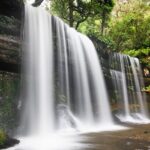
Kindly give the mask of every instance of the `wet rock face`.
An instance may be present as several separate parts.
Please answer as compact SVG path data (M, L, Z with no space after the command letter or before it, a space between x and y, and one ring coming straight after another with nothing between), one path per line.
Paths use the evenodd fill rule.
M20 54L20 42L19 38L17 39L16 40L13 36L7 35L0 35L0 64L1 68L0 66L0 71L6 71L10 72L19 73L20 71L20 57L21 59Z
M43 1L44 0L35 0L35 1L32 5L35 7L39 6Z
M24 9L24 5L23 0L0 0L0 67L1 65L0 71L5 71L18 73L19 71L20 58L21 42L21 22L23 19Z
M0 14L2 15L9 16L9 17L13 16L14 18L21 19L22 13L23 4L23 0L1 0L0 3Z
M0 34L7 35L19 36L20 35L21 21L17 19L12 16L11 17L0 14Z

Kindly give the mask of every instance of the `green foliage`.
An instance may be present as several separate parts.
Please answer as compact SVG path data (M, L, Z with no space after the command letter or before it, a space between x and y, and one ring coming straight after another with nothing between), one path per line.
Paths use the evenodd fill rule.
M144 68L145 67L150 68L150 48L145 48L147 49L142 49L134 50L136 49L132 50L124 50L123 53L129 55L133 57L135 57L139 58Z
M90 36L99 37L101 36L100 31L101 20L94 18L90 17L89 19L80 24L80 28L79 26L78 31Z
M127 54L134 57L139 57L146 56L150 56L150 48L148 48L146 49L131 50L124 50L123 53L126 54Z
M2 130L0 128L0 146L3 146L5 143L7 139L7 137L6 133Z
M150 85L146 87L142 90L145 90L150 91Z
M93 28L95 25L96 24L98 25L98 29L96 26L96 32L100 32L100 28L105 27L107 23L107 21L114 5L114 4L113 0L106 1L100 0L99 1L93 0L52 0L51 5L51 9L52 13L60 17L61 18L71 26L75 28L80 30L82 32L86 32L89 34L92 32L93 35L95 31L91 30L90 28ZM89 28L89 21L91 27ZM80 29L80 25L82 24L82 26ZM98 24L96 23L97 21L98 23Z
M133 9L127 8L128 4L124 4L123 7L125 7L123 10L123 8L119 11L123 11L120 16L114 17L109 24L109 30L107 36L111 39L113 44L112 47L115 51L121 51L127 49L137 49L150 47L150 39L149 41L150 35L150 15L149 11L150 6L145 4L145 3L138 1L140 0L136 1L132 0L132 5L128 5Z

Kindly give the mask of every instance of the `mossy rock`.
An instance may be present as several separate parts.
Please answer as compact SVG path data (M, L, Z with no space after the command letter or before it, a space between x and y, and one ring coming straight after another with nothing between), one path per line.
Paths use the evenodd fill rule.
M0 130L0 147L4 145L7 139L7 137L6 133L2 130Z
M13 35L17 36L20 35L21 22L17 19L12 16L11 17L0 15L0 34L4 34Z
M19 144L19 140L11 138L2 130L0 128L0 149L11 147L17 144Z

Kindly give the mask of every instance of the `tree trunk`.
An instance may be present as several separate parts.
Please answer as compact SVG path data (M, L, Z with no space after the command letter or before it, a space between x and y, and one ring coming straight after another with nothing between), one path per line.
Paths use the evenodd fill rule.
M69 23L70 27L73 27L74 20L73 17L73 0L69 0Z
M101 30L101 35L103 36L104 35L104 31L106 19L106 13L105 8L102 13L102 17Z

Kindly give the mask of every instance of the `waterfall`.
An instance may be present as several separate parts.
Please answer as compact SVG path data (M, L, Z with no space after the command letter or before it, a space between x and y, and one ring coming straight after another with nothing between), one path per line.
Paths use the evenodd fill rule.
M110 70L114 86L114 90L116 94L116 97L118 105L121 105L118 107L122 109L122 105L124 111L119 112L118 116L120 119L120 120L129 122L138 123L147 123L149 122L148 115L148 110L146 102L146 98L144 93L142 93L142 89L144 86L143 78L142 77L142 73L139 61L137 58L130 57L126 55L115 53L110 56L110 62L111 70Z
M19 133L23 136L47 136L59 130L66 130L71 129L80 131L84 130L89 131L96 128L99 129L107 127L111 127L114 123L112 117L107 93L102 70L96 51L93 44L88 37L79 33L65 24L58 18L52 16L47 12L40 8L34 8L26 4L25 9L24 34L23 39L24 43L23 47L22 86L23 84L22 95L22 108L21 123L19 129Z
M130 56L130 61L133 74L134 78L135 87L137 98L137 100L140 105L140 112L143 117L147 118L148 116L148 111L146 103L146 99L144 98L146 98L144 92L142 95L142 87L144 87L144 81L143 83L142 73L139 61L137 58L131 58Z
M53 79L54 81L53 70L53 52L52 29L50 25L52 21L50 16L44 11L40 11L36 9L26 5L24 30L24 34L23 59L23 86L24 94L22 98L23 100L24 107L21 125L23 132L27 134L45 134L53 131L55 119L54 120L55 114L54 110L55 105L53 96L54 90L54 86Z

